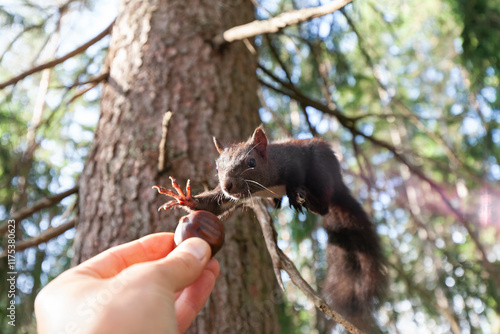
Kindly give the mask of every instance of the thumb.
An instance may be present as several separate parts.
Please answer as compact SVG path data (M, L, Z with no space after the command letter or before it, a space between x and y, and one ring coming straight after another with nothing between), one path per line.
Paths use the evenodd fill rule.
M199 278L211 256L211 249L207 242L197 237L185 240L163 259L157 261L156 266L162 276L171 287L173 291L179 291L195 282Z

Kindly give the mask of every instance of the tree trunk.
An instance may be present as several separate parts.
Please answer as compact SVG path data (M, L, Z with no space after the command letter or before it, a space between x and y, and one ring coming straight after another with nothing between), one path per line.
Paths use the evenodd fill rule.
M173 175L182 186L190 177L194 193L217 184L214 162L217 154L210 137L214 135L224 142L240 140L249 135L259 122L257 97L256 60L241 42L228 45L220 50L214 50L210 42L216 34L228 28L253 20L253 5L247 0L202 1L192 0L122 0L120 6L120 13L113 30L110 48L110 77L103 89L101 115L95 135L95 140L80 180L80 218L74 243L74 265L110 247L154 232L173 231L179 218L186 213L176 210L158 212L157 208L167 200L150 187L156 184L169 186L168 176ZM226 235L225 245L217 257L221 265L221 273L211 298L189 331L204 333L278 333L277 308L279 296L270 261L258 224L249 210L240 210L224 223ZM169 122L162 123L166 111L173 111ZM161 159L164 170L157 170Z

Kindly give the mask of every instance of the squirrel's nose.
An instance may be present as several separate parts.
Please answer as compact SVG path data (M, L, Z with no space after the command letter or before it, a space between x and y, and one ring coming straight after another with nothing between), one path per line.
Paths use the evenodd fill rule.
M232 179L227 179L224 184L224 188L229 194L230 192L233 187L233 183Z

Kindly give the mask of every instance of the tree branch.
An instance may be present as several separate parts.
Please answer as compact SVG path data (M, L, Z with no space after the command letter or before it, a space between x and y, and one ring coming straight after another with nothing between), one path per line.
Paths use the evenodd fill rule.
M16 224L20 221L43 209L54 205L58 203L63 199L73 194L78 192L78 185L72 188L58 194L48 197L39 200L29 207L26 207L11 215L11 217L7 220L15 220ZM0 226L0 236L5 234L8 228L8 223L6 222Z
M16 252L24 250L28 248L36 246L46 242L60 235L71 228L75 227L77 221L76 217L69 221L56 227L50 227L38 236L25 240L17 242L15 245ZM7 254L5 250L0 254L0 258L4 258Z
M0 90L1 90L10 85L15 84L21 80L32 74L55 66L78 54L83 52L106 36L111 32L114 22L114 20L111 24L98 35L86 43L65 55L61 57L40 65L32 68L24 72L19 75L4 82L0 84Z
M294 285L301 290L308 299L321 311L334 321L344 326L347 331L354 334L361 334L362 332L350 322L346 320L338 313L330 308L328 305L319 295L303 278L293 263L281 250L277 245L275 236L276 236L272 220L265 206L261 200L255 200L251 205L261 226L268 250L272 260L275 273L279 284L283 288L279 269L282 269L286 271Z
M26 27L21 31L11 40L9 44L4 51L0 56L0 63L1 63L5 55L10 51L12 47L20 38L23 34L33 29L40 29L42 28L44 24L42 23L43 24L31 25Z
M77 99L89 91L97 87L100 82L106 80L107 78L107 75L106 76L106 77L100 80L101 81L96 81L90 84L91 85L87 87L82 89L82 90L77 91L73 97L66 103L66 105L70 105L72 103Z
M61 86L56 88L64 88L69 90L70 89L80 86L91 84L99 83L108 79L109 75L109 71L106 71L102 73L85 81L81 82L77 81L75 82L70 86Z
M267 34L265 38L271 53L279 64L282 69L285 73L285 74L290 85L290 89L296 90L296 88L294 84L290 73L282 59L280 57L277 50L272 44L271 40ZM305 107L300 102L299 104L300 108L303 114L310 132L313 136L317 136L317 133L315 129L312 125ZM263 66L259 64L258 66L264 71L268 71ZM270 71L266 72L270 74Z
M337 0L322 6L301 9L283 13L267 20L258 20L242 25L231 28L213 38L213 45L217 48L223 45L223 44L256 36L257 35L267 33L274 33L287 26L296 24L315 18L329 14L343 7L353 0Z

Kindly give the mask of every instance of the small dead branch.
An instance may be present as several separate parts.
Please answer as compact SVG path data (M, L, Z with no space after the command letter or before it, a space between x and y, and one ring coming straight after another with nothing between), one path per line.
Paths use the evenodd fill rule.
M92 78L91 78L86 81L82 82L78 82L78 81L74 83L70 86L63 86L57 88L65 88L69 90L76 87L91 84L91 85L102 82L107 80L109 76L109 71L106 71Z
M267 33L274 33L287 26L297 24L308 20L326 15L342 8L353 0L338 0L322 6L301 9L283 13L267 20L258 20L242 25L231 28L213 38L213 43L216 48L220 48L223 44L256 36L257 35Z
M161 140L159 146L159 155L157 169L158 167L158 172L164 172L167 167L167 139L169 124L173 114L171 111L167 111L163 116L162 121L162 135Z
M67 222L60 225L56 227L50 227L39 235L30 239L17 242L15 248L17 252L24 250L31 247L37 246L50 240L60 235L66 231L72 228L76 225L77 219L76 217ZM4 258L7 254L5 250L0 254L0 258Z
M111 32L114 22L114 20L111 24L98 35L86 43L65 55L61 57L40 65L32 68L0 84L0 90L1 90L10 85L16 84L16 83L30 75L45 69L51 68L73 57L78 54L83 52L106 36Z
M280 270L282 269L286 271L292 281L316 307L334 321L343 326L349 333L356 334L363 333L351 323L343 318L340 314L330 308L328 305L319 295L303 278L298 270L290 259L278 248L276 241L276 232L274 228L272 220L265 206L261 200L255 200L251 205L261 226L267 247L271 257L275 274L281 288L284 289L281 277Z
M48 197L39 200L29 207L26 207L11 215L7 220L14 220L18 224L22 220L45 208L50 207L58 203L63 199L73 194L78 192L78 185L72 188L58 194ZM0 236L5 234L8 228L8 223L6 222L0 226Z

